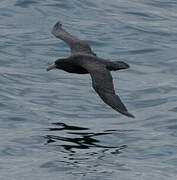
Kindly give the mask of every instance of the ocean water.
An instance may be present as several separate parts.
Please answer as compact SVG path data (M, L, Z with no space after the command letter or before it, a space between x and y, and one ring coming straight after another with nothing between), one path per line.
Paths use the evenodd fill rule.
M153 180L177 180L177 20L177 1L173 0L95 0L1 0L0 5L0 140L0 180L7 180L76 180ZM52 26L59 20L63 24L64 28L72 34L89 43L98 56L112 60L122 59L130 65L130 69L112 73L116 90L131 113L135 115L135 119L128 118L118 113L103 103L91 87L91 80L89 75L78 75L66 73L58 70L46 72L46 67L58 58L69 56L69 48L65 43L55 38L51 33Z

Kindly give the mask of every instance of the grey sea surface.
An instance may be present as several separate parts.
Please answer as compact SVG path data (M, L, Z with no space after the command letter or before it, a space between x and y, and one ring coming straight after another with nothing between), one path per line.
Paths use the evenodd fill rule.
M177 20L177 0L111 0L107 1L101 0L1 0L0 5L0 180L105 180L173 180L177 179ZM58 58L69 56L69 48L65 43L55 38L51 33L52 27L59 19L65 29L72 34L89 43L98 56L112 60L122 59L130 65L130 69L112 73L116 91L131 113L135 115L135 119L128 118L118 113L102 102L91 86L91 79L89 75L81 75L71 74L58 70L46 72L46 68Z

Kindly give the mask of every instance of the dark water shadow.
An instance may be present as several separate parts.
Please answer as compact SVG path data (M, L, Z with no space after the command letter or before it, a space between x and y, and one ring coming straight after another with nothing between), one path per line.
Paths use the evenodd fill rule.
M27 8L32 5L34 5L38 3L40 3L32 0L17 0L15 4L15 6L18 6L23 8Z
M64 123L58 122L56 123L51 123L56 127L49 128L48 131L53 132L56 134L57 130L59 132L64 131L65 133L65 135L64 136L56 135L46 135L45 137L47 140L46 144L52 144L54 145L63 147L64 149L68 151L72 152L76 151L73 149L89 149L94 148L111 149L115 149L114 153L118 154L121 153L120 150L124 149L128 146L126 145L115 146L113 145L108 145L104 142L100 142L103 141L98 139L105 139L101 136L104 136L118 133L117 130L105 130L102 132L90 132L92 131L88 128L76 126L71 126Z

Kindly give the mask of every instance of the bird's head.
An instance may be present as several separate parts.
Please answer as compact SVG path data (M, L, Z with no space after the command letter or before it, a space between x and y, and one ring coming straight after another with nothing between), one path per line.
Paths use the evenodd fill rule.
M57 59L53 64L49 66L46 70L49 71L53 69L62 69L64 59Z

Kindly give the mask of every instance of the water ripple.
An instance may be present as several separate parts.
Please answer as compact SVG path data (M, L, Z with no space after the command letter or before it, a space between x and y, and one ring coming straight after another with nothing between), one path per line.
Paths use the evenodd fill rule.
M177 110L176 56L177 28L176 1L170 0L165 1L159 0L140 1L136 0L112 0L108 1L100 0L72 0L50 1L18 0L14 1L2 0L0 11L0 84L0 117L0 137L1 145L0 152L1 158L0 171L0 179L52 179L56 180L61 179L118 179L142 179L173 180L177 178L176 167L177 163L176 152L177 122L176 124ZM58 58L69 56L69 48L65 43L55 38L51 33L52 26L58 19L62 22L64 28L74 35L89 43L98 56L112 60L122 59L132 66L128 70L112 73L116 91L131 112L136 115L136 119L129 119L119 114L103 103L91 87L91 77L71 74L60 71L46 72L46 67Z

